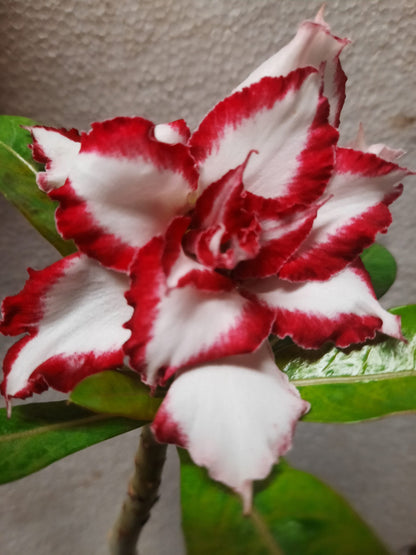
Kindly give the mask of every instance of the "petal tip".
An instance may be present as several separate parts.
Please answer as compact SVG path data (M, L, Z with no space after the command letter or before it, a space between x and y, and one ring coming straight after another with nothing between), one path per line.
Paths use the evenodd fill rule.
M314 22L319 24L329 29L329 25L327 23L324 18L324 13L326 9L327 4L324 2L319 9L314 19Z
M385 334L398 340L403 341L407 341L405 337L402 332L401 325L401 317L398 315L394 315L388 312L387 311L382 320L382 325L380 331Z

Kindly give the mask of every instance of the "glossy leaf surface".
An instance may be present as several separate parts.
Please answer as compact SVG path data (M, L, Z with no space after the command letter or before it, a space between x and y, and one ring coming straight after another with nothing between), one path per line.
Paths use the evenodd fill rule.
M153 419L162 401L161 397L154 397L150 395L150 389L143 384L138 376L115 371L106 371L91 376L85 379L75 387L70 396L71 401L93 411L135 419L149 421Z
M21 126L36 125L33 121L27 118L11 116L0 116L0 190L4 197L16 207L27 219L63 256L75 252L76 248L72 242L63 240L56 231L54 216L56 205L46 194L39 190L36 184L36 173L42 170L42 166L33 161L28 145L32 142L30 133Z
M373 287L377 297L378 298L382 297L390 288L393 284L396 278L397 270L397 265L393 256L386 248L379 244L376 243L363 251L361 259L370 276Z
M186 452L180 450L181 466L181 491L182 521L188 555L308 555L350 555L354 553L385 555L389 552L343 498L312 475L290 467L285 461L280 464L266 481L257 484L251 516L243 516L241 502L237 496L219 484L209 479L204 469L194 466Z
M70 454L112 437L131 430L145 424L143 422L94 414L89 411L63 402L34 403L14 407L11 419L7 418L6 409L0 409L0 483L6 483L28 475Z
M352 422L375 418L394 413L416 411L416 371L415 367L416 349L416 304L392 309L393 313L402 315L402 330L407 342L381 336L363 345L342 349L329 346L315 351L301 349L288 340L279 341L274 344L277 365L284 371L299 389L303 398L312 403L311 411L304 417L304 421L327 422Z

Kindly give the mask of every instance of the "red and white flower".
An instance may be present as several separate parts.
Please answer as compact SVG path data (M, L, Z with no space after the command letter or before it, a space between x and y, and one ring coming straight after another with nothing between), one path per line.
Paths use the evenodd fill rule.
M152 426L157 439L186 447L196 463L206 466L212 477L234 488L244 499L245 511L250 509L252 480L264 478L278 458L290 448L296 422L309 408L276 365L266 343L271 331L281 338L288 336L305 348L316 348L329 340L342 347L374 337L377 331L401 338L399 319L380 307L358 256L392 222L388 206L401 192L400 182L409 172L394 163L400 153L381 145L366 146L361 134L349 148L338 147L338 123L345 96L345 77L338 59L348 40L335 37L319 13L315 21L304 22L291 42L252 73L234 92L210 111L192 135L183 120L156 125L142 118L119 118L94 124L88 133L33 126L33 158L45 164L45 171L38 174L37 185L59 204L56 214L57 229L63 237L73 239L80 251L39 272L32 271L22 292L4 301L1 333L24 336L11 348L5 360L2 390L6 398L25 397L50 387L69 392L85 376L126 363L152 388L174 379Z

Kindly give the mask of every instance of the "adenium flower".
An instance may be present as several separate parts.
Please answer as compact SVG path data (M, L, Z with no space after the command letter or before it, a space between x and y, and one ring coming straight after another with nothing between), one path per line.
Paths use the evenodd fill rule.
M338 59L348 40L335 37L319 13L315 20L302 23L293 41L257 69L205 117L193 134L183 120L157 125L140 117L114 119L94 124L88 133L38 126L31 128L33 157L46 165L36 178L40 188L59 204L56 214L57 229L65 239L74 239L79 251L38 272L31 270L23 291L3 302L2 334L25 335L7 352L2 390L8 401L13 397L23 398L51 387L68 393L83 377L127 363L151 388L172 383L152 425L157 439L187 448L195 462L208 468L210 475L242 495L246 512L250 509L252 481L266 477L272 465L290 448L295 424L310 407L276 366L267 341L270 333L290 338L303 348L317 348L329 340L342 347L374 337L378 331L400 339L400 320L380 307L358 255L392 222L388 206L401 192L400 181L409 173L394 162L400 153L383 145L366 146L362 131L350 147L339 147L337 129L345 94L345 77Z

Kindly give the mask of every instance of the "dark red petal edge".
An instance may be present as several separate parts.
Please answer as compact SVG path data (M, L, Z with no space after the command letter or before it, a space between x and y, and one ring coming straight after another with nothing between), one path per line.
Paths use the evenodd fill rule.
M317 349L327 342L332 342L339 347L347 347L352 344L362 342L375 336L376 331L380 329L382 325L381 319L373 316L359 316L352 314L342 314L333 319L322 316L318 316L304 313L301 311L292 311L281 309L277 309L273 333L282 338L288 336L297 344L306 349Z
M189 139L191 135L191 132L189 128L184 119L179 119L168 124L171 128L175 130L181 138L184 144L185 143L189 140Z
M174 419L163 403L157 413L152 425L152 430L156 438L159 442L173 444L181 447L186 448L188 444L188 437L181 429L178 423Z
M103 156L118 156L124 158L130 158L141 157L152 163L159 169L171 169L181 173L189 185L191 191L197 188L197 173L187 147L182 144L171 145L157 141L153 137L154 124L142 118L125 118L121 117L93 124L90 133L81 135L81 148L80 153L93 152ZM48 193L50 197L60 203L56 213L57 228L64 239L73 239L81 251L98 260L105 266L123 272L127 272L135 254L138 250L116 237L113 233L105 231L89 212L88 203L77 195L68 178L65 185Z
M393 220L388 206L401 195L404 186L400 184L395 186L390 194L386 195L384 199L364 212L351 219L351 223L347 224L325 242L298 256L295 254L280 270L279 277L292 281L325 280L343 269L359 255L366 248L374 242L378 233L385 233ZM336 173L347 173L359 174L371 178L386 175L393 171L402 170L404 178L409 172L390 162L384 160L372 154L343 148L338 148L337 152Z
M66 393L72 390L76 384L88 376L103 371L119 367L123 364L124 354L122 350L112 351L97 356L94 352L88 352L71 356L57 355L49 358L42 364L35 368L28 380L26 387L14 394L15 398L25 398L35 393L40 393L51 387L56 390ZM30 335L22 338L9 349L4 361L4 379L1 385L1 393L5 396L7 377L12 369L13 364L22 348L36 336L36 332Z
M51 191L49 195L53 200L57 200L59 204L55 214L57 228L64 239L73 239L77 245L80 251L97 260L107 267L126 273L135 255L136 249L110 233L104 231L90 213L88 209L88 204L78 196L72 187L69 178L66 182L62 187Z
M266 77L246 88L231 95L216 105L213 109L204 119L189 141L191 152L198 164L202 164L221 140L224 126L231 124L236 128L242 120L252 117L256 112L265 109L269 109L292 89L298 90L309 75L318 71L314 68L307 67L294 70L286 76L276 78ZM299 203L308 204L313 202L322 195L332 174L334 163L334 149L339 135L337 130L328 123L329 109L329 102L322 94L319 100L315 117L309 129L307 144L297 158L299 170L289 186L289 192L285 195L274 199L276 207L286 208Z
M0 323L0 333L13 336L32 331L43 315L43 300L49 289L64 275L67 264L75 258L79 258L80 254L76 253L64 258L42 270L38 271L28 268L29 277L22 290L17 294L4 299L2 305L2 320Z
M338 131L327 122L329 114L329 104L327 99L322 96L319 101L317 112L309 131L308 141L305 147L297 158L300 169L297 175L290 185L289 193L281 201L282 206L288 205L291 206L299 203L310 204L314 202L322 195L325 190L334 168L335 158L335 147L339 136Z
M261 248L259 254L253 258L242 262L237 266L232 275L238 279L261 278L276 275L288 259L299 246L307 236L312 228L314 220L316 216L318 208L317 206L312 206L305 212L304 207L299 207L302 213L299 219L299 226L291 231L276 239L272 239ZM296 210L291 216L295 218L299 215ZM280 217L282 220L286 217L281 213ZM278 222L279 215L276 216ZM259 219L261 223L261 215Z
M45 269L37 271L28 268L29 278L21 292L14 296L5 298L2 305L3 318L0 324L0 333L7 335L18 335L24 333L28 334L15 343L6 354L4 361L4 379L0 387L1 393L5 394L7 378L21 349L37 335L39 322L43 316L43 300L52 286L64 275L67 264L81 255L76 253L60 260ZM40 393L50 387L63 392L68 392L80 381L87 376L104 370L117 367L123 364L124 354L121 349L97 356L94 352L83 353L70 356L57 355L50 358L33 370L26 387L15 394L15 398L25 398L35 393Z
M340 313L333 318L303 312L301 309L293 311L277 308L275 312L275 321L272 332L280 338L289 337L297 344L306 349L317 349L327 342L332 342L338 347L342 348L374 338L377 332L381 330L383 322L380 318L371 315L361 316L351 313ZM375 298L370 278L359 259L351 266L361 280L365 282L371 294Z
M150 340L154 321L157 316L160 299L166 292L166 279L163 269L164 238L156 237L140 250L131 267L131 286L125 297L128 303L134 310L132 318L123 326L133 332L124 345L124 350L128 357L130 366L140 372L144 371L144 366L146 346Z
M78 131L73 128L69 130L62 128L56 128L45 126L34 126L32 127L25 127L31 132L33 143L28 146L32 151L32 155L35 161L42 164L46 164L46 170L48 170L51 159L46 155L40 143L36 139L31 129L42 129L60 134L65 137L75 142L81 142L81 137Z
M339 59L339 54L336 60L335 81L338 103L335 111L334 120L334 125L337 129L340 124L340 117L343 106L345 102L346 94L346 87L347 77L345 73L342 68L341 63ZM348 44L348 40L344 45Z
M197 185L197 174L194 166L194 162L190 156L187 146L179 143L172 145L157 141L154 137L154 122L138 117L118 117L113 119L100 122L92 123L90 132L81 135L81 149L79 153L92 152L102 156L119 157L129 159L142 158L149 162L154 164L157 169L172 169L182 174L193 190Z

